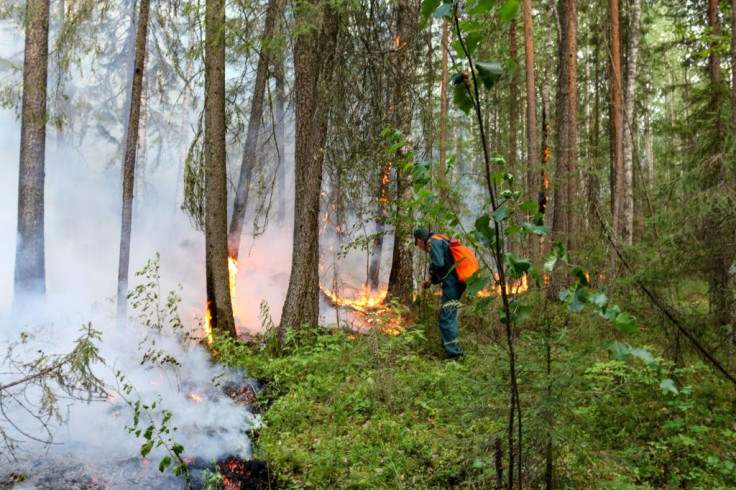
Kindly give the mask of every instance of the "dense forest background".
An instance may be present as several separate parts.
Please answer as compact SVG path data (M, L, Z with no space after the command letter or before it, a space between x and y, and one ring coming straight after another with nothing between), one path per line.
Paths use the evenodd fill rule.
M61 423L54 388L42 381L53 375L72 398L99 391L109 382L91 375L98 343L128 344L157 370L180 370L194 350L199 364L242 368L268 385L260 400L264 423L253 437L254 455L268 462L270 484L287 487L528 488L726 488L736 485L736 429L733 425L736 246L736 159L736 1L643 0L299 1L0 1L0 166L0 227L0 312L7 353L0 394L10 425L0 425L7 448L16 450L28 434L14 431L19 389L39 381L41 416L24 409L52 442L52 419ZM481 263L459 307L464 360L444 362L436 322L442 304L433 290L421 290L428 260L411 239L417 226L455 237L472 247ZM46 325L73 354L48 369L23 346L35 325ZM94 319L75 348L60 325ZM162 444L177 469L187 465L176 445ZM179 339L151 343L154 333ZM161 343L177 351L167 358Z

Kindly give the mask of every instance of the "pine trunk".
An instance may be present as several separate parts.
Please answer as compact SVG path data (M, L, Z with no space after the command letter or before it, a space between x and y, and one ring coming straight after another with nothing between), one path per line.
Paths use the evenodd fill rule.
M46 94L48 71L49 0L28 0L26 7L26 30L23 77L23 92L21 114L21 139L19 164L18 225L16 247L14 289L14 309L18 312L24 311L32 299L45 300L46 289L45 270L44 226L45 143L46 135Z
M205 14L205 198L205 247L207 306L210 312L212 330L231 335L236 335L230 291L227 251L227 188L226 143L225 80L225 9L224 0L207 0Z
M573 229L573 220L572 207L574 203L573 183L575 178L574 168L577 157L577 120L576 116L577 104L576 94L577 78L577 0L559 0L559 14L561 23L559 57L560 63L558 73L556 122L557 120L556 149L557 168L555 179L553 220L552 229L553 236L562 241L570 248Z
M446 158L447 140L448 98L448 57L449 35L449 25L447 20L443 18L442 25L442 77L440 95L440 131L439 152L439 160L440 180L444 182L448 179ZM443 183L439 190L441 203L447 203L447 185Z
M624 106L625 125L623 133L624 195L621 220L621 238L624 243L630 246L633 242L634 226L634 193L633 170L633 151L635 116L636 77L640 35L641 0L632 0L631 7L630 41L627 60L627 72L624 99Z
M145 62L147 31L150 4L148 0L140 0L140 6L135 41L135 58L133 72L130 102L130 109L126 135L126 142L123 165L122 215L119 257L117 300L117 312L116 317L119 324L126 322L127 308L127 298L130 252L133 206L133 197L136 159L139 131L141 103Z
M530 172L529 184L530 189L539 189L536 169L540 162L538 149L537 132L536 97L536 89L534 63L534 51L533 30L532 11L531 0L523 0L523 20L525 55L526 108L527 158L528 171Z
M510 167L515 170L517 162L517 125L519 116L518 111L518 89L517 78L514 71L510 78L509 85L509 146L508 163ZM509 28L510 54L510 59L516 62L517 58L516 29L517 21L515 18L511 20Z
M410 93L411 88L414 84L413 78L410 74L414 73L414 63L413 48L419 24L418 4L409 0L400 0L396 10L398 43L394 82L395 118L395 125L407 139L411 134L413 112ZM413 292L413 270L412 251L413 243L410 239L412 227L412 216L400 203L412 199L412 180L410 171L397 166L396 171L397 197L396 222L394 228L394 243L387 297L396 299L406 305L411 304ZM397 160L402 161L409 150L408 143L397 151Z
M298 328L306 324L317 326L319 317L319 217L324 143L326 138L328 107L327 96L333 73L332 63L334 56L338 30L338 14L328 6L320 7L323 13L321 26L301 32L297 37L294 44L296 123L294 237L290 280L279 327L279 337L283 338L286 327ZM305 22L309 19L299 19L305 9L297 9L297 21ZM309 1L310 6L313 10L321 4L315 1Z
M612 227L613 231L616 236L620 235L621 218L624 196L624 168L622 150L622 118L621 95L621 83L622 79L621 70L619 15L619 5L618 0L609 0L610 32L610 65L611 69L610 86L611 112L610 122L611 132L611 168L610 172Z

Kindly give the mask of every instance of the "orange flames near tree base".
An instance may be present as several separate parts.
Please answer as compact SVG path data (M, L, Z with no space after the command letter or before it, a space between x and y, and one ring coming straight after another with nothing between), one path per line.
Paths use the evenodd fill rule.
M321 292L329 299L334 306L348 309L354 311L357 317L363 324L366 328L379 330L390 335L398 335L404 331L401 320L401 315L384 304L387 294L387 289L385 288L378 291L372 291L368 286L364 286L355 297L344 297L333 291L321 288Z
M237 260L232 257L228 257L228 266L229 280L230 294L233 307L233 312L235 315L235 300L234 302L237 270ZM206 341L207 345L211 345L213 341L212 318L210 307L211 302L207 301L204 323L204 338Z

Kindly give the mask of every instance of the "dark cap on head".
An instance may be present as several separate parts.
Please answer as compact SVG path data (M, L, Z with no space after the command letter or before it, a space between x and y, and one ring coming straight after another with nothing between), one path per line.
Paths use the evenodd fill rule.
M415 241L418 239L425 239L429 237L430 233L430 231L426 228L419 228L414 230L413 235Z

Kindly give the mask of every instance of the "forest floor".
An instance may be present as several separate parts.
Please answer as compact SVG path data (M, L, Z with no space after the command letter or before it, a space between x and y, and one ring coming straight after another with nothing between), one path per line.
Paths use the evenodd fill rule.
M461 361L444 361L433 306L429 305L418 317L407 318L405 329L397 336L376 331L366 334L335 328L304 329L287 334L282 355L273 355L272 341L266 336L249 342L229 341L217 346L221 362L246 368L249 374L269 382L261 396L263 427L256 433L254 457L267 461L281 488L491 488L497 484L499 455L504 482L508 475L509 363L504 333L491 325L495 315L478 315L469 308L460 311L460 340L467 354ZM624 342L649 349L656 361L614 360L604 344L622 336L592 317L551 317L549 331L530 321L516 335L517 370L522 412L522 452L524 488L544 488L548 480L546 458L550 457L554 488L733 488L736 484L736 425L734 421L734 388L683 348L678 366L662 359L665 349L647 343L648 336L660 326L649 325Z

